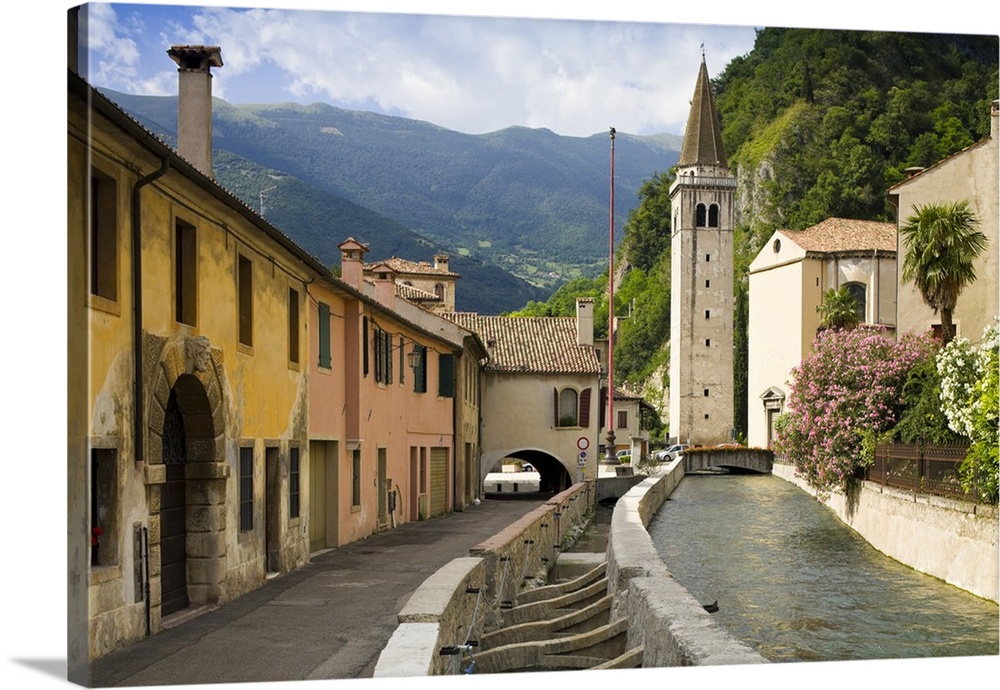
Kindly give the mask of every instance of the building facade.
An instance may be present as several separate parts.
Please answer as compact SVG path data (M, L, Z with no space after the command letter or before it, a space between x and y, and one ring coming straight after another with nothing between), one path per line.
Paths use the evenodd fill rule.
M991 106L990 133L989 137L925 169L913 171L909 178L890 188L889 196L897 213L897 226L903 226L918 206L966 200L980 222L979 229L987 236L988 245L975 264L977 280L965 288L959 297L953 316L956 334L977 342L983 330L1000 312L997 277L1000 273L1000 183L998 177L1000 143L999 102L994 100ZM913 285L899 281L898 289L897 324L900 333L925 332L940 326L940 315L932 312ZM901 267L905 249L900 238L898 249Z
M502 469L505 458L515 458L531 463L540 474L540 490L553 492L567 488L577 481L596 478L600 441L599 403L601 392L601 368L593 341L593 300L579 299L576 317L520 317L486 316L470 313L451 313L447 317L464 328L477 334L486 347L487 358L481 370L482 424L480 434L480 476Z
M734 428L733 379L733 238L735 178L728 167L704 59L700 67L675 179L670 188L671 215L671 334L670 339L669 436L677 442L696 444L715 444L732 440Z
M859 323L894 328L896 312L896 229L891 223L833 218L801 231L778 230L769 239L749 266L748 377L748 445L756 447L770 447L775 419L784 409L792 372L811 351L821 320L818 310L826 291L846 286L857 302Z
M160 630L168 617L188 608L222 603L261 585L269 572L285 572L309 561L309 548L292 505L298 489L291 467L308 442L305 310L306 285L322 267L219 188L202 171L155 139L73 73L69 74L69 234L71 323L86 329L71 334L70 349L85 347L86 379L73 389L71 406L69 476L70 594L87 602L87 645L76 645L78 655L94 658Z
M68 570L70 679L87 685L87 662L262 586L268 578L303 566L315 551L358 540L383 529L467 506L478 496L479 367L486 350L472 333L395 295L389 268L378 270L372 283L363 282L359 250L355 284L336 276L211 178L211 147L178 142L192 161L163 143L82 79L72 65L68 74L68 254L69 260ZM222 66L221 50L210 46L174 46L169 55L178 63L182 134L211 121L211 69Z

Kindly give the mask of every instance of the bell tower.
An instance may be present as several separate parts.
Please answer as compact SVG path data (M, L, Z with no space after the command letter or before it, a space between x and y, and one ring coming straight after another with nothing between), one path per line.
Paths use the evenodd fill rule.
M680 443L711 445L730 441L734 422L733 383L733 214L736 181L727 164L707 70L703 54L675 178L670 188L671 216L671 334L670 338L669 435Z

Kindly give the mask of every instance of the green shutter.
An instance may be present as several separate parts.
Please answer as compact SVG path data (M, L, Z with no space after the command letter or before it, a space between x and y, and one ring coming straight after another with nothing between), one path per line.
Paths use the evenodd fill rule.
M368 318L363 316L362 325L362 345L363 367L363 376L367 377L369 370L369 353L368 349L369 345L368 338Z
M319 365L321 368L331 368L331 363L330 315L330 307L326 304L319 301L318 306Z
M420 345L415 345L420 355L419 362L414 374L414 391L420 393L426 392L426 379L427 357L427 348Z
M455 387L455 359L454 355L448 354L439 354L438 385L438 395L441 397L454 397Z

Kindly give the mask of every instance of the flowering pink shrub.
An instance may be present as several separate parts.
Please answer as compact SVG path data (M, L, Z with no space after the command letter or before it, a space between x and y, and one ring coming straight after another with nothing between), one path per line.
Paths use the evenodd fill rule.
M795 465L798 474L821 493L846 487L847 481L862 464L862 438L865 433L879 434L895 426L902 408L902 390L909 371L917 361L934 356L937 348L929 335L901 337L898 341L881 328L860 327L849 330L827 330L820 333L813 344L813 352L793 371L786 411L778 420L773 448Z

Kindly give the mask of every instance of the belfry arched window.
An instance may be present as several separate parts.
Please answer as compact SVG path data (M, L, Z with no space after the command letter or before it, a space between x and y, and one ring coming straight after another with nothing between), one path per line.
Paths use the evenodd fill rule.
M718 204L713 203L709 206L708 213L708 226L715 228L719 227L719 215L720 209Z
M695 223L696 227L705 227L706 223L706 205L702 203L698 203L696 207L696 218Z

